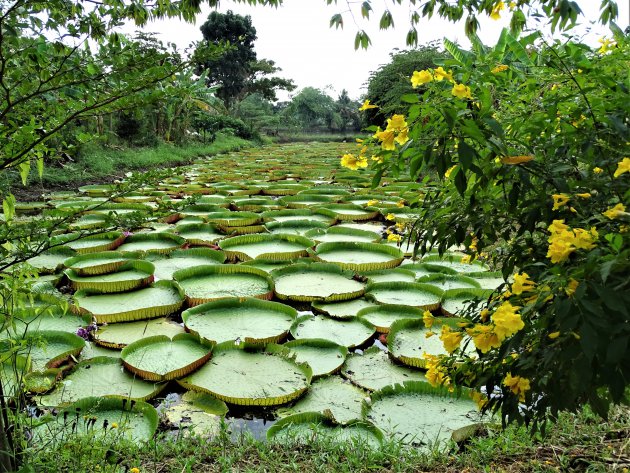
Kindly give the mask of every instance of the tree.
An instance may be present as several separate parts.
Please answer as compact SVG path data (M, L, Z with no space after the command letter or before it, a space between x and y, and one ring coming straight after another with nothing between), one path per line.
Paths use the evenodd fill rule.
M324 127L331 131L339 127L342 121L341 116L337 113L334 100L329 95L318 89L311 87L306 87L293 97L290 103L284 112L291 119L298 123L301 128L307 130L315 131L319 128Z
M420 70L434 67L436 61L445 56L447 53L440 53L434 45L430 45L390 55L391 59L389 63L381 66L375 71L371 73L368 83L366 99L379 107L366 110L365 119L369 124L378 126L384 124L386 117L396 113L401 113L407 108L401 100L403 96L414 92L409 78L415 70Z
M359 111L360 103L350 98L348 94L347 90L343 89L335 103L336 109L341 119L340 131L345 132L349 126L354 131L358 131L360 128L361 119L360 118Z
M263 59L258 61L254 48L254 43L256 39L256 29L252 24L250 16L242 16L229 11L225 14L214 11L210 14L207 20L201 27L203 42L199 44L194 53L198 72L206 72L208 86L220 86L217 93L218 97L222 99L227 109L232 109L233 105L252 93L258 93L270 100L276 100L275 92L280 89L292 91L295 87L291 80L274 77L266 77L280 71L271 60ZM215 48L227 45L221 55L209 56L207 52L208 48Z

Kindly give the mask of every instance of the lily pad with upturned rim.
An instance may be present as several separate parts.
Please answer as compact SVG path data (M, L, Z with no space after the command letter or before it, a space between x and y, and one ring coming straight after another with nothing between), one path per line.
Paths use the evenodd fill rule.
M72 270L80 276L91 276L109 273L114 271L131 259L123 253L114 251L107 251L105 252L91 253L72 257L65 260L63 264L67 268Z
M296 414L308 412L317 412L330 417L339 424L346 424L354 420L363 420L363 407L367 393L361 389L339 377L335 376L323 378L313 382L305 396L290 407L279 409L277 413L282 418Z
M348 356L344 365L340 373L354 384L370 391L374 391L379 390L387 386L398 384L409 381L427 382L423 371L403 366L393 363L385 352L376 347L372 347L360 354L353 354Z
M393 323L399 320L412 319L417 320L423 318L423 310L418 308L405 305L383 304L366 308L359 311L357 315L358 317L367 321L375 326L378 332L383 333L389 333L391 327Z
M329 204L319 207L316 212L341 221L365 221L374 219L380 214L379 209L372 207L367 207L351 204Z
M257 344L278 343L286 337L293 322L297 316L296 310L284 304L252 298L226 298L203 304L187 310L182 313L182 318L187 330L203 339L217 343L238 340Z
M139 260L129 260L111 272L104 274L81 276L71 269L66 270L65 274L74 290L94 290L103 293L112 293L128 291L149 285L153 280L153 275L155 268L151 262Z
M129 292L113 294L102 294L92 291L79 291L73 296L77 305L79 313L92 315L98 323L126 322L161 317L171 314L179 310L183 304L185 297L179 286L169 281L160 281L148 287Z
M371 231L360 230L352 228L348 228L339 226L333 226L326 229L319 229L311 230L305 234L305 236L319 243L352 242L374 243L380 241L381 236Z
M336 319L350 319L356 317L359 311L365 308L374 306L374 303L363 298L359 298L348 301L327 303L319 302L313 302L311 305L315 311Z
M287 403L298 397L309 388L312 373L308 365L295 363L286 352L272 352L260 350L251 351L235 346L233 342L226 342L215 347L212 360L194 373L177 381L186 388L208 393L219 399L231 404L254 406L272 406Z
M431 311L435 310L439 307L443 292L437 287L425 284L400 282L386 282L382 283L368 284L366 295L381 304L387 304L406 305Z
M296 219L292 220L278 222L274 221L266 223L265 226L268 231L273 234L293 234L303 236L307 233L312 231L325 229L329 227L327 223L314 220L300 220Z
M364 285L353 279L352 273L344 271L336 265L321 263L298 263L284 268L272 271L271 275L276 284L275 293L279 299L305 302L318 301L331 302L349 300L362 296L365 290Z
M147 337L127 345L122 351L121 358L124 366L129 370L144 379L152 381L166 381L180 378L189 374L207 361L211 355L213 344L205 341L201 342L193 335L184 333L176 335L172 338L162 335Z
M336 443L351 443L357 446L372 448L377 448L382 444L384 436L380 430L370 423L363 421L353 421L344 426L337 425L327 416L320 413L308 412L289 416L276 422L267 432L267 439L278 441L285 445L289 443L310 445L314 439L319 438Z
M270 276L265 272L253 267L238 265L216 265L212 266L202 266L180 270L174 273L173 277L183 289L189 305L194 306L219 299L230 297L253 297L268 300L273 297L274 283Z
M337 344L348 348L352 348L363 345L374 335L375 331L374 327L368 322L359 319L345 320L338 320L323 316L314 316L314 317L307 315L297 318L291 328L291 333L295 339L306 339L319 338L331 341Z
M254 234L252 235L245 235L224 239L219 244L222 250L226 253L227 257L233 260L247 261L258 258L265 259L272 259L287 260L308 256L307 249L314 246L314 242L298 235L278 234Z
M71 356L78 356L85 344L84 340L75 334L61 331L39 331L30 333L23 340L26 344L25 350L32 362L32 370L41 371L47 368L51 368L56 367Z
M171 280L175 272L179 270L198 266L220 264L225 262L226 257L224 253L217 250L206 248L188 248L190 249L176 250L166 256L162 255L151 255L149 258L155 267L154 275L157 279L164 280Z
M430 446L434 448L436 443L448 441L454 437L461 438L460 431L469 429L471 425L479 424L482 420L477 410L475 402L467 395L468 391L463 389L461 393L451 393L445 388L435 388L427 383L417 383L409 382L402 385L384 388L380 391L372 394L372 402L365 410L366 418L395 439L410 444Z
M476 288L478 289L453 289L445 291L441 303L440 309L445 316L454 316L458 313L466 308L472 300L485 300L492 294L492 290Z
M404 269L400 267L390 269L370 271L362 273L363 276L367 278L369 283L392 282L415 282L416 280L415 272Z
M120 359L105 357L101 357L80 362L75 366L70 374L60 381L54 391L49 394L37 398L37 402L41 405L54 407L68 404L83 398L92 396L99 397L108 397L127 398L133 400L148 400L155 396L164 388L166 384L160 384L144 381L124 370Z
M198 224L193 223L191 224L187 224L177 225L176 230L177 234L186 240L191 245L209 246L224 238L224 236L215 225L202 223Z
M176 335L185 333L183 327L176 323L164 317L153 319L133 322L115 323L111 323L98 329L93 336L96 344L108 348L119 350L130 344L147 337L161 335L168 336L170 339Z
M126 237L120 232L111 232L103 233L82 237L80 233L76 232L57 236L51 238L51 245L61 244L65 247L69 248L75 251L79 254L95 253L114 250L124 242Z
M311 367L312 371L313 379L336 373L340 369L346 358L348 352L347 348L331 341L322 339L296 339L281 345L296 355L296 361L306 363Z
M51 249L27 260L26 263L34 268L38 269L41 274L54 273L63 268L65 262L68 258L77 256L78 254L76 251L68 247L60 246Z
M182 247L186 244L186 240L180 236L170 233L162 232L160 233L152 233L136 234L127 238L124 243L116 249L121 252L134 252L167 254L177 249Z
M368 271L381 269L393 268L401 264L404 257L402 253L399 249L376 243L339 242L337 243L322 243L318 245L314 251L310 251L311 256L317 261L337 264L344 269L356 271Z

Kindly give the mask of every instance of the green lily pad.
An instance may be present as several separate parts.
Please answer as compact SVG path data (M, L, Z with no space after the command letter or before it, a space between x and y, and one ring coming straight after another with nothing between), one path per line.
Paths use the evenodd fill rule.
M318 412L330 417L336 422L340 424L346 424L353 420L361 420L363 416L362 412L367 394L362 390L339 377L335 376L320 379L314 382L305 396L296 402L293 406L278 410L278 415L282 418L290 415L308 412Z
M390 360L387 354L376 347L372 347L361 354L353 354L348 356L341 372L343 376L358 386L370 391L376 391L388 386L403 383L409 381L426 382L426 379L422 371L395 364Z
M438 309L443 291L436 287L426 284L399 282L385 282L383 283L368 284L366 295L379 303L384 304L406 305L432 311Z
M389 333L391 325L398 320L412 319L417 320L423 318L423 310L414 307L403 305L398 305L384 304L368 307L359 311L357 315L358 317L367 321L376 327L377 331L383 333Z
M224 239L218 244L221 248L231 260L247 261L255 258L287 260L307 256L307 249L314 246L314 242L298 235L272 234L253 234Z
M160 280L171 280L175 272L179 270L198 266L207 265L220 264L224 262L226 258L224 253L219 251L207 248L191 248L193 249L177 250L173 251L166 257L159 255L152 255L151 260L155 268L155 277Z
M296 357L296 361L307 364L311 367L313 379L335 373L340 369L346 358L348 352L347 348L330 341L322 339L297 339L281 345L290 350Z
M125 398L133 400L147 400L157 395L166 385L142 380L124 370L120 359L103 357L80 362L66 378L59 382L54 391L37 399L40 405L47 406L55 406L66 405L86 397L110 397Z
M94 334L95 342L99 345L108 348L119 350L130 344L147 337L163 335L171 338L179 334L183 334L184 330L180 325L164 317L160 317L155 319L121 323L113 323L100 327Z
M320 243L311 254L314 260L337 264L343 268L358 271L368 271L380 269L394 268L402 262L403 258L403 254L399 249L376 243L337 242L339 243Z
M288 333L291 326L297 316L296 310L284 304L252 298L226 298L206 303L184 311L182 315L187 330L203 339L217 343L239 340L249 343L265 344L270 343L276 343L284 339Z
M263 271L256 268L239 265L216 265L214 266L201 266L177 271L173 276L185 292L189 306L194 306L215 300L230 297L252 297L269 300L273 295L274 285L270 276Z
M381 236L371 231L360 230L352 228L348 228L339 226L334 226L326 229L317 229L311 230L305 234L305 236L319 243L344 242L360 242L371 243L381 241Z
M319 338L331 341L339 345L351 348L362 345L368 341L374 334L375 330L373 326L367 322L358 319L346 320L338 320L322 316L318 316L312 317L307 315L299 318L295 321L291 328L291 333L295 339L306 339Z
M91 276L111 273L130 260L130 258L121 252L108 251L106 252L92 253L76 256L69 258L64 261L64 266L73 271L80 276Z
M311 305L316 312L321 313L333 318L340 319L350 319L356 316L360 310L369 307L374 307L374 303L363 298L359 298L348 301L336 302L331 303L315 302L311 303Z
M181 247L186 244L186 240L180 236L170 233L162 232L160 233L152 233L136 234L126 238L124 243L117 248L118 251L123 252L160 253L167 254Z
M186 388L208 393L228 403L240 405L259 406L272 406L287 403L298 397L309 388L311 373L309 365L298 364L285 354L266 351L250 351L237 347L230 341L216 346L211 361L192 374L177 381Z
M154 265L147 261L135 260L129 260L111 272L104 274L81 276L75 271L71 269L66 270L65 274L69 281L71 286L76 290L93 290L102 293L112 293L128 291L149 285L153 280Z
M206 342L200 342L198 338L193 335L184 333L176 335L172 338L162 335L147 337L127 345L122 351L121 358L124 366L132 372L144 379L154 381L166 381L180 378L189 374L202 365L210 358L213 344Z
M78 355L84 347L85 343L81 337L71 333L59 331L38 331L36 332L28 333L24 340L26 343L26 352L30 358L32 363L32 369L36 371L42 371L46 368L56 367L70 357Z

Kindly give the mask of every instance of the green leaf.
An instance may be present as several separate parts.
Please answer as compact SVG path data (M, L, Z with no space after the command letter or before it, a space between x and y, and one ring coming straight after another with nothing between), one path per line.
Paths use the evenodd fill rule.
M29 160L21 162L18 166L19 172L21 178L22 184L26 186L27 182L28 175L30 171L31 164Z
M393 16L389 10L385 10L380 20L379 24L379 28L382 30L387 29L394 26Z
M407 103L414 104L419 103L419 98L417 94L406 94L401 97L401 101Z
M336 14L331 17L329 26L331 27L335 26L336 29L340 29L339 28L343 29L343 19L342 15L338 13L339 14ZM357 49L356 47L355 45L355 49Z
M3 209L4 217L7 222L11 220L15 215L15 210L16 198L11 194L7 194L3 200L2 205Z
M463 140L460 140L458 146L458 152L460 163L465 171L470 168L472 164L473 160L476 155L476 151L469 145Z
M372 11L372 8L369 2L368 1L364 1L361 6L361 13L363 18L369 19L370 12Z

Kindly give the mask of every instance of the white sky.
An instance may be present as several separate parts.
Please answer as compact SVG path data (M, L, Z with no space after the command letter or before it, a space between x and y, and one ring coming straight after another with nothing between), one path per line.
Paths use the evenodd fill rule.
M383 9L376 1L370 22L357 18L358 27L354 24L351 15L344 15L344 28L337 30L329 28L330 16L346 9L346 1L340 0L338 5L327 6L324 0L284 0L284 5L276 9L269 7L244 5L224 0L218 10L224 12L230 10L242 15L250 15L258 37L254 47L258 57L274 60L282 70L280 76L293 79L299 89L310 86L326 90L331 96L336 97L342 89L348 90L351 97L357 98L365 92L364 85L370 73L389 61L389 54L396 49L406 49L405 37L409 27L406 1L402 7L390 4L396 28L379 31L378 22ZM183 51L190 43L203 39L199 28L212 10L206 6L194 25L175 20L162 21L149 24L144 30L158 33L163 41L176 43ZM418 28L420 45L446 37L464 46L469 44L465 37L463 24L452 24L435 16L430 20L422 19ZM478 16L481 25L479 35L485 44L494 44L502 28L508 25L509 13L503 12L503 18L497 22L483 15ZM600 0L577 0L585 14L581 22L586 26L578 31L584 32L589 22L595 22L599 16ZM372 46L367 50L354 50L354 37L358 29L365 29L372 41ZM620 13L617 23L623 30L628 24L630 0L618 0ZM607 30L596 23L592 28L594 32L585 39L586 43L596 47L598 38L606 34ZM279 98L283 100L289 96L281 91Z

